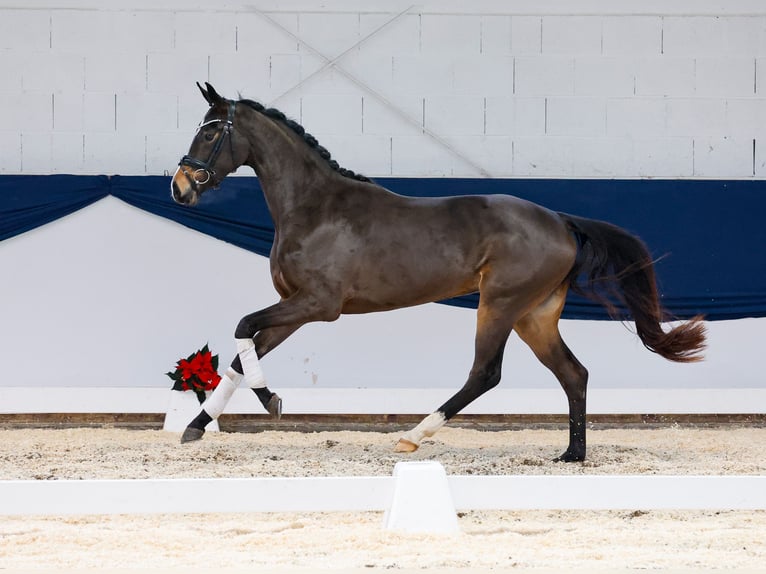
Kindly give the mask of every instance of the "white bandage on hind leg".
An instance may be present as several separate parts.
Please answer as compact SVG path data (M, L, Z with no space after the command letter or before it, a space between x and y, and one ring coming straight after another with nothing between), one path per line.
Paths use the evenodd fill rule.
M419 446L423 438L429 437L436 433L446 423L446 419L443 413L438 411L429 415L425 418L413 429L405 433L402 437L405 440L411 443Z
M244 375L244 380L248 387L253 388L262 388L266 386L265 380L255 348L253 340L249 338L245 339L235 339L237 349Z
M222 413L226 405L234 392L239 385L243 376L229 367L211 394L202 405L202 409L214 419L217 419Z

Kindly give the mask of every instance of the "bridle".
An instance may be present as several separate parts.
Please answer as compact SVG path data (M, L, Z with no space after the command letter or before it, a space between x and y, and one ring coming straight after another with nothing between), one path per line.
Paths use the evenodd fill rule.
M190 176L186 171L182 172L188 177L194 186L206 184L217 174L213 168L222 150L225 139L229 140L231 150L233 155L232 141L231 136L233 129L233 122L236 105L235 101L229 101L227 117L225 120L219 118L210 120L199 125L197 133L204 127L217 123L221 124L220 136L217 140L206 161L197 159L189 155L184 155L179 162L178 166L188 166L194 170Z

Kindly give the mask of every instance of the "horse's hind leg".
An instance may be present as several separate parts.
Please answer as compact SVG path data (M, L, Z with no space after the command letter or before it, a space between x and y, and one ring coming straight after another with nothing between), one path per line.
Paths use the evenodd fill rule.
M503 355L506 342L513 326L513 315L480 302L478 313L478 320L474 363L464 386L435 412L429 415L413 429L404 434L395 447L395 452L413 452L418 448L423 438L431 436L451 418L477 398L498 384L500 380Z
M588 372L572 353L562 339L558 327L558 322L564 305L568 284L563 284L544 302L518 321L514 328L522 340L526 342L538 358L558 379L566 394L569 408L569 447L557 460L568 462L584 460L586 451L586 392Z

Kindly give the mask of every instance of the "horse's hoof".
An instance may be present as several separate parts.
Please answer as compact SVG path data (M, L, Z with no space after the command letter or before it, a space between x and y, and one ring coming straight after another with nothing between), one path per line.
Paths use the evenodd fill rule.
M582 462L585 458L584 453L580 454L568 450L561 455L553 460L555 462Z
M282 413L282 400L277 394L273 394L266 406L267 411L270 413L273 418L278 420L281 419Z
M399 440L394 449L394 452L401 453L409 453L414 452L418 449L418 445L406 439L399 439Z
M182 444L194 441L201 439L205 432L204 429L200 429L191 427L187 427L182 434L180 442Z

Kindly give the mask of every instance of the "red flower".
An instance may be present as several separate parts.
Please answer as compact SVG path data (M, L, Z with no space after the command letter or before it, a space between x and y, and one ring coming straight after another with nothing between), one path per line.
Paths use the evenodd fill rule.
M202 349L194 353L185 359L177 360L175 372L165 373L174 381L173 390L191 390L196 393L201 402L204 401L204 392L212 390L216 388L221 379L217 372L218 362L218 356L211 353L206 344Z

